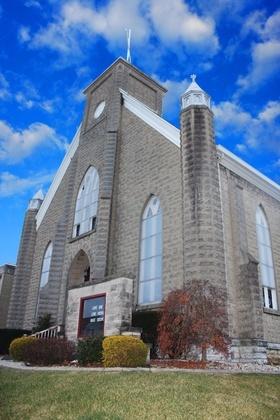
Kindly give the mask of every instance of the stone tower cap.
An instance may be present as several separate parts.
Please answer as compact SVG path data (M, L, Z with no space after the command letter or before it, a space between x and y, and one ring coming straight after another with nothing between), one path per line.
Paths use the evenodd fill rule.
M182 95L181 99L182 105L182 109L184 109L188 107L188 106L199 105L203 105L209 107L207 108L211 108L211 100L209 95L196 83L195 78L196 80L196 76L197 75L193 74L189 77L191 77L192 81L183 95Z
M44 195L42 190L40 189L35 193L33 197L30 201L28 206L28 210L38 210L40 207L44 199Z

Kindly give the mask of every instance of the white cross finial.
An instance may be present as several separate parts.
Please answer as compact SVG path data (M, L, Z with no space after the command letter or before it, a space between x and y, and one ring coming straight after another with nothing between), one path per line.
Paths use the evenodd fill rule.
M192 74L190 77L192 80L192 82L195 82L196 76L196 74Z
M125 29L127 34L127 59L126 57L127 62L131 64L131 55L130 51L131 39L131 29Z

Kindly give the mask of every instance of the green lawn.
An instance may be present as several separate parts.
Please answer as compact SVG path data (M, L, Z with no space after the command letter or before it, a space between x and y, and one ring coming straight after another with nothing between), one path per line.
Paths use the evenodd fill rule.
M216 419L280 419L280 376L272 375L230 375L179 373L102 373L66 372L62 373L52 372L26 372L4 369L0 369L0 420L17 419L76 419L80 420L119 419Z

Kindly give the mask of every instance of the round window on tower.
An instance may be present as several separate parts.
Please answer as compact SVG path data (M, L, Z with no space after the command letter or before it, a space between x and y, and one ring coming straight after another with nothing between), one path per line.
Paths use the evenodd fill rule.
M103 101L99 103L96 108L94 112L94 118L96 119L100 117L104 110L105 106L105 101Z

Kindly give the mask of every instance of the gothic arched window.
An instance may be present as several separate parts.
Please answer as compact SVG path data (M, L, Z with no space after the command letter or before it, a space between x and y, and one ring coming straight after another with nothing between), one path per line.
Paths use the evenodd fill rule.
M259 266L261 279L262 283L263 297L263 303L265 308L277 309L277 304L275 284L275 279L273 259L272 252L270 234L267 220L263 210L259 205L256 214L256 222L257 236L259 256Z
M44 255L42 267L41 271L40 284L40 289L41 289L48 283L49 277L50 267L52 254L53 248L52 242L50 242L49 245L48 245Z
M141 230L140 258L139 281L139 289L138 300L139 304L147 304L160 302L162 298L162 212L159 198L152 196L144 210L142 217Z
M99 178L97 170L93 167L90 167L86 173L81 183L78 194L76 203L74 223L73 230L73 237L77 237L82 234L90 231L95 229L96 223L96 219L98 203L99 187Z

